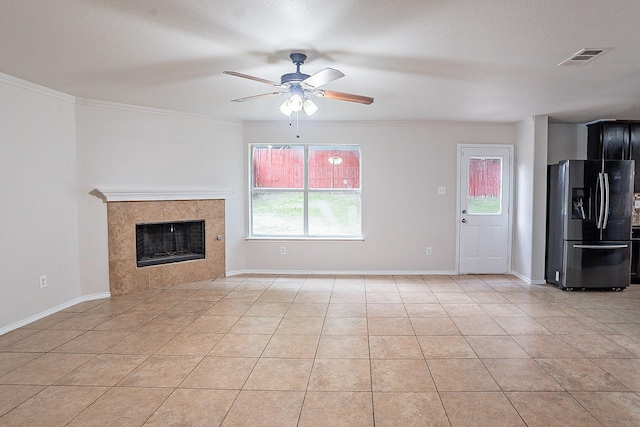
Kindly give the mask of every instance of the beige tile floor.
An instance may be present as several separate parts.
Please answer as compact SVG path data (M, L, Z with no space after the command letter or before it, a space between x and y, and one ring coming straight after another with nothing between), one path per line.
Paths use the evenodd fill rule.
M0 337L0 426L9 426L337 426L640 426L640 285L633 285L623 292L563 292L552 286L531 286L509 276L281 276L247 275L189 284L78 304Z

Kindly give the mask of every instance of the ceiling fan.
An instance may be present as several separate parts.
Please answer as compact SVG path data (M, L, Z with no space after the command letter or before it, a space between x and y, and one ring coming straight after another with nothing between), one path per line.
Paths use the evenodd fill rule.
M300 67L308 57L302 53L293 53L289 56L296 67L296 72L282 75L280 83L232 71L226 71L222 73L265 83L285 90L235 99L231 102L241 102L275 96L288 95L287 99L282 103L279 109L283 114L290 117L293 112L298 112L303 110L309 117L319 109L310 99L311 95L326 98L359 103L369 105L375 100L371 97L319 89L323 86L344 76L343 72L330 68L325 68L312 75L305 74L300 71Z

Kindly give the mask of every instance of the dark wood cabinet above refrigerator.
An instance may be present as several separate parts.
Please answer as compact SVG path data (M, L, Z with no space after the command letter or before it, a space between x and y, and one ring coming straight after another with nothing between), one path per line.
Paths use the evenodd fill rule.
M588 129L587 136L587 159L624 160L636 160L636 170L634 184L634 193L640 193L640 120L603 120L586 125Z
M614 121L601 121L587 125L588 129L587 140L587 158L595 160L603 159L610 160L626 160L630 158L630 149L629 126L628 122Z
M634 193L640 193L640 122L630 122L630 155L629 159L635 160L636 170L634 182Z

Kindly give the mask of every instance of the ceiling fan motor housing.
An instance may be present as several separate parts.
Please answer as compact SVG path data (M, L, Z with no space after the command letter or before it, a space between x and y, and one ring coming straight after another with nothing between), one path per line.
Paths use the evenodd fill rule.
M281 76L281 84L285 85L288 84L288 85L297 83L301 82L311 76L306 74L298 72L294 73L291 73L285 74Z

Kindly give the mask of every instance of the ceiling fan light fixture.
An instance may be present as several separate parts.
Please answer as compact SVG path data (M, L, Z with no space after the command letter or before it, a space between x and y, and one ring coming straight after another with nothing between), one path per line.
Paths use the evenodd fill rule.
M302 110L303 106L303 102L302 98L299 94L295 93L289 98L288 103L288 105L290 109L294 112L298 112Z
M302 107L303 108L308 117L312 115L319 110L316 104L311 101L312 100L308 98L303 102Z
M303 102L302 99L298 94L294 94L289 98L284 101L279 107L279 111L285 116L290 117L293 112L298 112L303 109L307 116L310 116L319 110L316 104L307 97Z
M280 105L279 110L282 114L288 117L290 117L293 111L290 107L289 104L289 99L287 99Z

